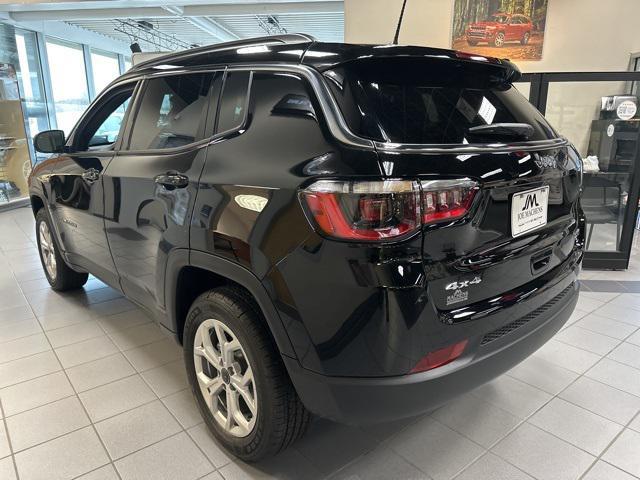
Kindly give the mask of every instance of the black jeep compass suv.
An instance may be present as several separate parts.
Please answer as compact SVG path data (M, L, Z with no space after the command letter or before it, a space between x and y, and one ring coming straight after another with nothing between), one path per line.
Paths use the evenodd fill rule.
M41 132L35 140L37 150L56 154L35 168L29 181L41 260L52 288L62 291L82 287L90 272L154 314L161 327L182 342L187 372L202 415L219 441L239 457L250 461L281 450L304 433L312 413L350 424L386 421L422 413L499 375L535 351L560 329L575 307L579 288L577 277L583 255L584 220L579 201L582 173L580 156L514 88L521 73L508 61L431 48L320 43L305 35L286 35L215 45L164 56L135 66L98 96L66 139L62 131Z

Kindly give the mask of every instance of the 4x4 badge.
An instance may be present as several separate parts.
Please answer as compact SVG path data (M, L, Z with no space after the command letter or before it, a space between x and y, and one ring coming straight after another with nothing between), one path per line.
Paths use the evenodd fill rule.
M481 277L477 276L472 279L473 280L468 280L453 282L446 285L445 290L449 291L450 290L455 290L459 289L466 288L471 285L473 285L481 283L482 281Z

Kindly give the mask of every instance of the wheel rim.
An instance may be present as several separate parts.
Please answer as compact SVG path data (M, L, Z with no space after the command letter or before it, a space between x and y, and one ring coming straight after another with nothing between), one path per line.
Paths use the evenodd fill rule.
M496 37L496 41L495 39L496 46L502 46L504 42L504 35L500 33Z
M44 267L49 276L53 280L55 280L57 270L55 252L55 248L49 228L46 222L42 221L39 225L38 232L41 256Z
M197 381L206 404L217 423L228 433L237 437L246 437L254 428L257 415L257 395L253 371L246 354L237 337L229 327L218 320L208 319L199 325L195 335L193 356Z
M527 33L525 33L524 40L525 45L527 43L528 43L529 38L529 34Z

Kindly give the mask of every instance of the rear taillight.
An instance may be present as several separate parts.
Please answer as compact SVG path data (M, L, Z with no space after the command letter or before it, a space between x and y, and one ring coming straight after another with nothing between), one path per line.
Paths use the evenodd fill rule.
M417 182L396 180L380 181L349 182L326 180L320 180L301 192L303 198L317 226L325 235L342 239L373 241L402 236L417 229L420 225L419 190Z
M403 236L416 231L423 225L462 218L469 210L478 187L477 183L467 179L447 180L413 181L408 180L354 181L321 180L309 186L301 192L301 197L317 228L325 235L341 239L360 241L381 241Z
M444 220L453 220L458 219L466 215L471 206L478 187L477 183L468 179L462 179L460 180L439 180L425 181L421 182L422 192L422 218L423 224L428 224L438 222Z

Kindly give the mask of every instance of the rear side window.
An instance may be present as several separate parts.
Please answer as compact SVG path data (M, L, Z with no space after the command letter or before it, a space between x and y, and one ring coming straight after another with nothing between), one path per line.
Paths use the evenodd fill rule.
M221 76L221 73L209 72L197 74L174 75L148 79L133 127L129 146L131 150L163 149L181 147L202 139L205 121L210 100L210 93L212 82L216 76Z
M357 61L324 73L347 122L354 133L364 137L384 142L419 144L462 144L475 143L468 129L478 126L499 123L525 123L534 127L534 133L528 140L543 140L558 137L544 118L512 85L498 84L495 66L451 61L423 61L414 59L375 59L371 61Z
M220 104L218 122L216 132L227 132L239 128L244 121L246 113L249 84L251 72L247 71L228 72L224 86Z

